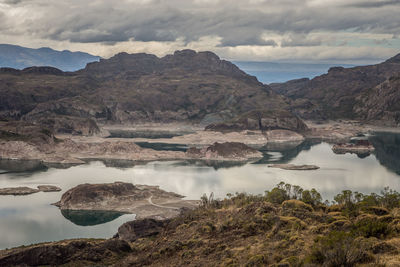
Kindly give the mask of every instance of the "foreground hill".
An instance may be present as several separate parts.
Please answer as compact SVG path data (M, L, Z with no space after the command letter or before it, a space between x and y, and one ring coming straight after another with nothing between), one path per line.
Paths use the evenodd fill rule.
M88 62L98 61L100 57L81 52L72 52L67 50L61 51L54 50L50 48L45 47L37 49L28 48L14 45L4 44L0 44L0 67L6 67L18 69L22 69L33 66L50 66L55 67L64 71L75 71L84 68Z
M398 82L400 73L400 54L382 63L375 65L354 67L350 68L336 67L330 69L327 74L322 75L310 80L306 78L302 79L294 80L279 84L271 84L272 89L276 92L292 99L291 105L292 109L303 118L312 119L342 119L340 118L367 120L374 123L390 125L400 125L400 109L398 105L400 98L400 83Z
M216 55L210 52L197 52L190 50L183 50L161 58L147 54L132 54L120 53L109 59L88 64L85 69L71 73L66 73L54 68L46 67L32 67L21 70L6 68L0 69L0 116L6 119L23 120L50 126L61 132L80 133L92 133L97 130L92 122L111 123L167 122L181 121L200 122L207 124L233 118L254 109L270 109L276 110L288 108L284 98L272 91L270 87L259 82L255 77L247 75L232 63L222 60Z
M202 196L202 205L194 210L185 211L178 217L168 220L145 219L128 222L119 227L118 232L113 238L106 240L81 239L46 243L0 251L0 266L40 266L44 265L89 266L256 266L400 266L400 211L399 207L400 193L386 188L379 194L365 195L347 190L335 196L335 205L328 205L321 203L321 196L315 189L304 190L298 186L281 183L264 195L248 195L244 193L232 195L223 200L215 200L211 197Z

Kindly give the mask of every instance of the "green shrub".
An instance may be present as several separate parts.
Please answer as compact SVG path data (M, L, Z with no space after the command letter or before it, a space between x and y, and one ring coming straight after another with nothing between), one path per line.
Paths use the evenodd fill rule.
M380 221L376 218L369 218L367 219L361 220L355 223L353 231L358 235L368 238L370 237L383 238L387 236L390 232L390 228L388 223L386 222Z
M264 266L268 263L267 258L265 255L254 255L249 259L245 265L247 267Z
M312 263L330 267L339 266L354 266L358 263L366 262L372 260L367 252L368 248L360 239L356 239L352 234L346 232L340 231L332 231L326 236L318 238L313 245L311 254L306 258L306 263Z

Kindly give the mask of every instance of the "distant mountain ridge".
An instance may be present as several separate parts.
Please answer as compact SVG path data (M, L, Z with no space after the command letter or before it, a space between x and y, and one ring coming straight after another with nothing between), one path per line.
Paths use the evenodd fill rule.
M316 77L312 79L299 79L281 83L270 84L270 86L275 92L284 96L290 99L291 110L303 118L324 120L329 119L354 119L389 126L400 126L400 54L399 54L377 65L360 66L351 68L335 67L329 69L328 73Z
M17 69L22 69L34 66L49 66L57 68L64 71L74 71L85 68L86 64L92 62L99 61L100 57L82 52L72 52L67 50L61 51L54 50L46 47L35 49L15 45L5 44L0 44L0 67L5 67Z
M338 66L349 68L350 67L354 67L355 65L348 64L328 63L307 63L285 62L274 62L252 61L233 61L233 63L248 74L256 76L259 81L267 84L274 83L280 83L295 79L304 78L313 78L319 75L326 73L331 67Z

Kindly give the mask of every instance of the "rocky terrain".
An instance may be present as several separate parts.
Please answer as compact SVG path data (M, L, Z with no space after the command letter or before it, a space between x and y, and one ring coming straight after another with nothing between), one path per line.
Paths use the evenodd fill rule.
M127 213L132 213L136 215L136 219L151 218L165 219L177 216L180 212L182 208L193 208L197 206L196 201L182 200L183 196L170 192L167 192L156 187L158 186L136 185L120 182L106 184L85 184L79 185L65 192L62 196L60 201L54 204L62 210L82 210L105 211L115 211Z
M232 131L255 130L265 131L270 130L281 129L290 130L296 132L306 132L308 129L307 125L300 119L296 116L288 111L284 110L252 110L230 121L219 123L214 123L207 126L206 130L226 132Z
M352 153L360 155L364 155L366 154L368 155L375 150L374 146L368 141L363 141L365 142L349 143L344 143L336 144L332 146L332 151L337 154L341 154Z
M192 147L187 150L186 155L187 157L196 159L213 160L220 160L241 161L245 160L261 158L263 157L262 153L253 148L250 147L242 143L234 142L228 142L220 143L216 142L209 146L200 148Z
M21 195L27 195L36 193L41 192L56 192L61 191L61 188L51 185L39 185L36 189L28 187L22 187L4 188L0 188L0 195L12 195L16 196Z
M267 166L273 168L278 168L286 170L316 170L321 168L315 165L304 165L286 164L272 164Z
M83 266L93 265L98 266L224 266L398 266L400 257L400 209L399 204L400 194L393 190L385 189L379 195L375 194L366 195L345 190L334 197L334 204L322 203L321 195L314 189L308 190L280 182L276 187L262 195L233 194L222 200L215 200L210 197L203 197L200 206L193 210L189 210L174 218L162 221L152 219L136 220L122 225L114 237L106 240L78 239L39 244L0 251L0 266L27 266L50 265Z
M261 83L254 77L248 75L231 63L223 60L211 52L197 52L190 50L183 50L161 58L147 54L131 54L121 53L111 58L88 64L84 70L66 73L52 67L33 67L22 70L0 68L0 117L10 120L21 120L44 125L60 133L91 135L98 132L97 124L130 124L142 122L186 122L207 124L230 119L255 109L279 110L287 108L285 98L274 93L270 87Z
M311 80L307 79L300 79L278 84L270 84L271 88L276 92L285 96L291 99L290 105L292 110L302 118L305 119L324 120L329 119L356 119L380 125L398 126L400 122L399 117L399 85L398 78L400 71L400 54L382 63L375 65L355 67L351 68L335 67L330 69L327 74L315 77Z

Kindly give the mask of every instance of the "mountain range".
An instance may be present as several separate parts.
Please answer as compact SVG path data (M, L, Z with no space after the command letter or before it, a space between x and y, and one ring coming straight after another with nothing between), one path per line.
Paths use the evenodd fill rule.
M400 125L400 53L382 63L374 65L353 67L352 68L334 67L329 69L328 73L316 77L312 79L307 78L294 80L283 83L270 84L270 87L277 93L290 99L291 110L303 118L308 119L320 120L333 119L354 119L382 125L395 126Z
M90 62L99 61L100 57L81 52L72 52L67 50L61 51L54 50L50 48L45 47L37 49L28 48L15 45L5 44L0 44L0 67L6 67L18 69L22 69L33 66L48 66L55 67L64 71L75 71L83 68Z
M338 119L355 119L371 123L395 126L400 125L400 54L380 64L348 68L340 67L329 68L329 72L311 79L306 78L267 85L258 81L256 77L247 74L232 63L221 59L213 52L196 52L192 50L182 50L160 58L154 55L142 53L134 54L120 53L108 59L101 59L97 62L88 63L85 68L72 72L67 72L51 67L28 67L21 70L13 68L0 68L0 120L21 120L26 122L44 125L58 132L81 134L92 134L98 131L98 124L133 124L149 122L187 122L208 125L227 121L230 129L234 126L268 129L272 127L261 122L273 122L273 128L283 128L303 132L306 128L299 118L315 120Z
M246 112L257 109L279 110L288 108L285 98L273 92L269 86L261 83L254 77L247 74L231 63L210 52L197 52L190 50L182 50L161 58L148 54L134 54L120 53L109 59L102 59L98 62L90 63L83 69L75 72L64 72L58 69L49 67L31 67L20 70L5 68L0 68L0 92L3 97L0 100L0 116L4 119L21 120L48 125L62 132L94 133L96 123L113 123L130 124L148 122L171 122L182 121L202 123L206 124L231 119Z

